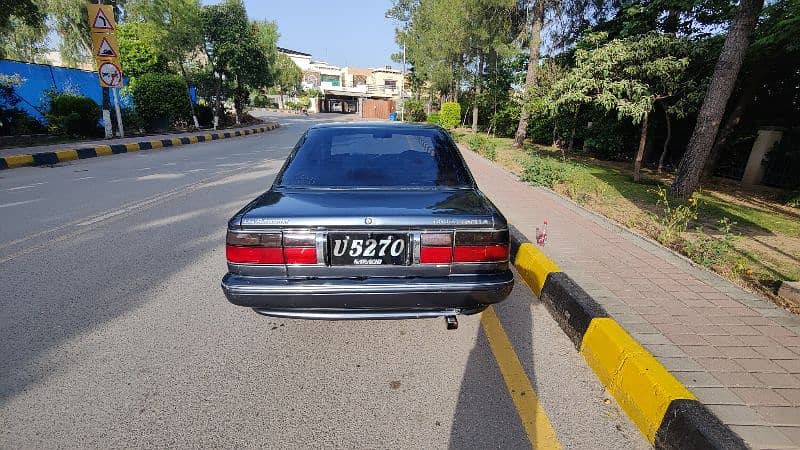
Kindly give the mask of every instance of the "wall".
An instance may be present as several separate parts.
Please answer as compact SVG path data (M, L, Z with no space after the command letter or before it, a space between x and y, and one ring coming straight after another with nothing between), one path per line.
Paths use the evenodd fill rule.
M102 90L98 81L98 76L96 72L39 64L35 64L9 60L0 60L0 73L10 75L18 74L24 80L22 85L16 87L15 92L20 101L17 106L41 122L45 122L43 113L47 110L46 91L54 87L59 90L67 90L90 98L95 101L98 105L102 105ZM127 103L127 99L121 99L123 105ZM127 78L123 81L127 85Z

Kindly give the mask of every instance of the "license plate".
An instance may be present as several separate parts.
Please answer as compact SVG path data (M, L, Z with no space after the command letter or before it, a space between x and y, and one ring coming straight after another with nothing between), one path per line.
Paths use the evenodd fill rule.
M329 244L330 260L332 265L408 265L409 235L401 233L329 233Z

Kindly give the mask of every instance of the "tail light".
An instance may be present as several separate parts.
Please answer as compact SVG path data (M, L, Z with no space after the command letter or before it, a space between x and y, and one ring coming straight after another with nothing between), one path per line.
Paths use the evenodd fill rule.
M453 250L453 262L463 263L484 262L499 262L508 260L509 256L509 241L508 230L503 231L479 232L456 232Z
M507 261L509 257L508 231L490 231L460 232L456 231L454 239L452 233L423 233L420 237L420 263L429 264L498 262Z
M286 264L317 264L316 237L314 234L305 233L303 234L284 234L284 256Z
M314 234L283 234L279 232L275 233L255 233L237 232L228 230L226 241L226 257L229 262L240 264L260 264L264 265L289 264L317 264L317 256Z
M452 233L424 233L419 237L421 238L420 255L420 263L427 264L448 264L452 262Z

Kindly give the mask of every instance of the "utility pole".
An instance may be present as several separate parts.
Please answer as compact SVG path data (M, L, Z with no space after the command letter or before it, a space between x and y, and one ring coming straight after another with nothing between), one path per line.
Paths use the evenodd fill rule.
M406 51L405 38L403 41L403 53L402 72L402 76L400 90L400 98L401 104L400 117L400 121L404 123L404 111L405 107L404 102L404 88L406 73Z

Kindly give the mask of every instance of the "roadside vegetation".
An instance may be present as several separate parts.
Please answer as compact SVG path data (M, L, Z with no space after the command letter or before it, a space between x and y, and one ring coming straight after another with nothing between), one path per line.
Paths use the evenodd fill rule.
M640 182L634 182L629 164L605 161L583 154L565 154L558 148L527 143L523 148L513 148L513 139L476 134L463 129L452 132L456 140L471 150L502 165L530 184L551 189L635 232L651 238L740 285L757 291L795 313L800 313L800 307L776 296L775 292L781 280L800 281L800 210L787 205L779 190L741 191L728 181L718 179L684 201L677 201L669 197L667 190L672 177L645 169Z
M247 112L248 107L288 106L291 110L308 107L309 94L304 96L300 85L302 72L288 57L277 50L278 28L276 22L250 19L242 0L225 0L206 5L197 0L127 0L113 2L120 50L120 62L128 82L121 92L123 123L128 134L224 127L259 122ZM87 24L87 2L51 0L25 0L16 8L5 8L0 14L0 58L47 64L49 48L48 36L58 34L60 60L71 68L87 63L93 64L91 32ZM103 130L97 125L101 107L92 99L82 95L78 86L61 85L49 92L36 107L47 118L47 124L41 124L20 106L20 97L13 91L26 80L18 74L0 74L0 136L14 136L47 133L65 140L103 136ZM297 99L295 103L283 102L286 96ZM279 97L277 103L267 95Z

